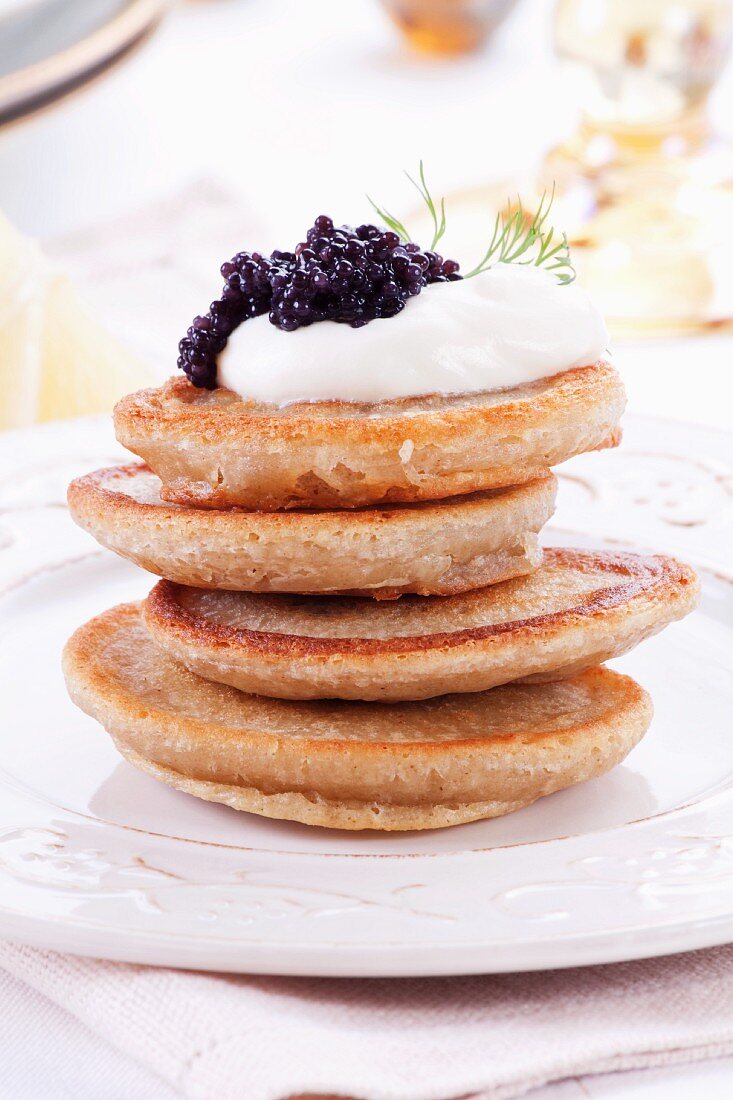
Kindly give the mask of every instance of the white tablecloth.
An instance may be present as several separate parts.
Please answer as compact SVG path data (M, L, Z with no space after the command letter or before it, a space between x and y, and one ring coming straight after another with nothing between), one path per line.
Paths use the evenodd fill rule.
M558 1100L574 1083L584 1096L614 1096L616 1086L626 1090L627 1076L603 1071L647 1066L669 1067L730 1054L733 1044L733 947L721 948L669 958L568 971L442 979L352 980L207 975L100 962L0 943L0 992L15 996L7 1005L12 1023L30 1013L36 1025L18 1044L16 1064L3 1060L5 1077L13 1071L27 1095L62 1097L61 1081L68 1080L73 1097L183 1096L188 1100L278 1100L282 1097L351 1095L368 1100L513 1100L544 1081L554 1083L534 1092L537 1100ZM722 1085L730 1088L729 1062L716 1066ZM46 1091L26 1091L40 1074L46 1074ZM23 980L24 986L3 985L7 976ZM669 1082L662 1073L657 1098ZM709 1082L705 1096L713 1099L715 1086Z

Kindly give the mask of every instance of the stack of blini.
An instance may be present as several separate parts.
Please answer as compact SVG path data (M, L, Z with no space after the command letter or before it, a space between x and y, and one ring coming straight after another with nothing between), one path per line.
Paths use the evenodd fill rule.
M617 444L625 394L613 368L601 363L514 389L461 397L432 396L365 406L331 402L272 407L248 402L224 389L198 390L181 378L125 398L114 411L118 439L146 462L100 470L74 481L68 493L72 516L102 544L163 578L142 605L119 606L80 628L65 647L65 675L74 702L103 723L128 761L180 790L258 814L336 828L397 830L440 827L508 813L563 787L600 775L624 758L650 725L651 703L645 691L630 678L601 666L693 608L699 588L693 571L668 556L538 548L538 533L553 512L556 486L550 467L578 453Z

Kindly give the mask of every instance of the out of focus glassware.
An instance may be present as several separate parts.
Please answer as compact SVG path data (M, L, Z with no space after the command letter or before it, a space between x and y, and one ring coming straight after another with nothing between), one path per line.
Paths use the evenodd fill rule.
M733 12L730 0L558 0L555 17L555 44L559 58L575 82L583 113L579 132L548 155L540 173L539 190L555 181L558 191L557 221L568 231L580 276L600 301L617 331L690 329L733 320L733 147L711 131L707 110L709 96L727 61L733 30Z
M613 333L639 335L702 329L733 323L733 144L713 131L708 114L708 99L727 61L733 34L733 0L557 0L554 16L554 40L558 57L575 89L582 116L577 133L548 154L530 186L514 180L448 197L450 222L475 226L478 213L485 224L488 209L505 206L506 196L519 193L530 216L545 189L557 188L552 223L568 233L578 274L603 309Z
M422 52L439 55L456 55L471 52L481 46L490 33L503 18L515 0L383 0L383 5L410 45Z

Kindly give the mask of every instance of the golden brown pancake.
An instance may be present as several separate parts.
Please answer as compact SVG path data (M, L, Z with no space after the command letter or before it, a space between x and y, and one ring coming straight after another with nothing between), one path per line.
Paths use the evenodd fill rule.
M482 691L521 678L560 680L627 652L647 637L688 613L697 604L699 585L693 570L670 557L548 548L542 565L534 574L454 597L406 597L389 604L369 600L211 592L160 581L144 605L144 619L155 641L173 658L203 677L258 694L291 699L416 700L444 694Z
M426 702L389 704L332 702L296 703L253 696L199 678L163 655L151 640L141 620L138 604L112 609L76 631L64 651L64 672L72 699L110 732L121 752L135 765L178 789L259 814L337 828L387 830L433 828L499 815L529 804L541 796L604 773L624 758L645 732L651 717L651 702L634 680L600 667L568 680L547 684L504 686L485 693L448 696Z
M291 404L282 408L242 399L227 389L201 390L179 376L157 389L144 390L120 400L114 411L118 441L146 461L164 483L161 494L165 500L200 507L218 508L232 506L269 511L303 507L346 508L445 498L519 483L543 476L548 468L578 453L617 444L625 396L619 376L609 364L603 362L512 389L454 396L431 395L367 405L335 401Z
M185 585L253 592L289 592L312 593L355 592L391 599L406 591L425 595L461 592L532 571L541 559L537 533L553 512L556 486L553 474L513 488L487 491L441 502L383 506L378 509L328 511L248 512L240 510L203 510L161 501L159 480L146 466L136 464L99 470L71 482L68 495L72 517L102 544L154 573Z

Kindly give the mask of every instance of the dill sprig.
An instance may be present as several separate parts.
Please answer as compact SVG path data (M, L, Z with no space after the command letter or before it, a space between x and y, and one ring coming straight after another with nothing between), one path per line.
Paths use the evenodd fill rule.
M406 242L410 241L411 237L404 224L400 221L388 211L377 204L367 194L367 198L374 210L385 225L389 229L396 233L400 238Z
M423 161L419 161L419 183L409 173L405 172L407 178L417 190L428 209L433 223L433 238L429 247L432 251L443 236L446 228L445 199L441 197L439 204L439 213L428 187L425 177Z
M462 278L470 278L488 270L499 263L516 263L541 267L555 273L560 285L566 285L574 281L576 273L572 263L567 235L546 224L555 199L555 188L553 184L552 190L543 194L536 212L531 219L519 199L514 203L507 199L507 207L496 215L492 237L486 250L479 263ZM433 224L433 238L429 247L432 251L444 235L446 228L445 201L442 197L436 205L426 181L423 161L420 160L417 180L405 171L408 179L417 190L429 213ZM389 212L367 196L368 201L385 224L406 242L412 239L405 225Z
M499 263L520 263L541 267L556 272L560 285L566 285L574 280L576 275L570 256L568 240L565 234L559 235L553 227L545 227L554 201L555 191L554 184L551 193L544 192L534 217L529 220L519 197L514 205L508 199L506 210L497 214L490 243L481 260L464 278L470 278L483 272ZM536 252L532 255L527 255L536 245Z

